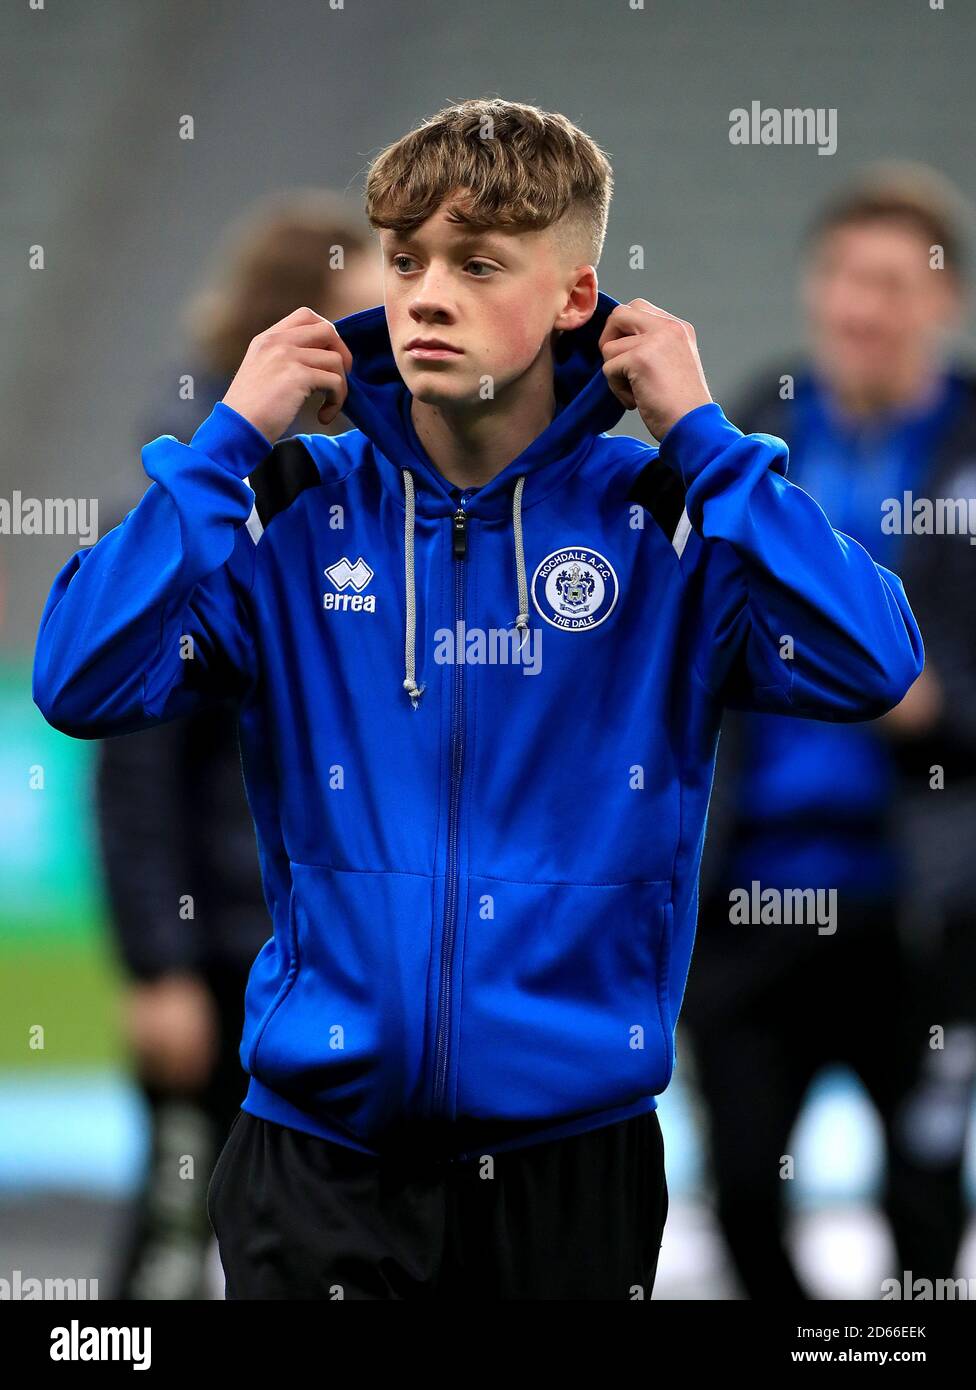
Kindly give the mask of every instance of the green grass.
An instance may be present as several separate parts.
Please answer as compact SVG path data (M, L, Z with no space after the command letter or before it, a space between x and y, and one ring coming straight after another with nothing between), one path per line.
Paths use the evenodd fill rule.
M93 743L66 737L46 724L31 699L31 652L0 661L0 802L5 830L0 849L0 1069L57 1069L121 1064L125 1057L119 1025L118 1004L123 977L112 947L96 841L96 823L93 796ZM30 1029L38 1024L44 1028L44 1049L30 1047Z
M84 941L48 939L27 951L20 943L15 950L8 941L0 953L0 1069L60 1069L81 1066L124 1065L125 1055L118 1021L118 1001L122 978L115 958L97 938ZM39 1024L44 1030L44 1048L30 1047L31 1029Z

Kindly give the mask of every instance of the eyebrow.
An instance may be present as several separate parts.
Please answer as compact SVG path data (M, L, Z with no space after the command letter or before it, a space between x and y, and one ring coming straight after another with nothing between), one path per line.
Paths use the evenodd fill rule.
M453 238L454 244L461 248L475 244L501 252L506 249L507 242L488 231L468 230L457 235ZM389 240L405 245L418 245L421 239L414 233L394 233Z

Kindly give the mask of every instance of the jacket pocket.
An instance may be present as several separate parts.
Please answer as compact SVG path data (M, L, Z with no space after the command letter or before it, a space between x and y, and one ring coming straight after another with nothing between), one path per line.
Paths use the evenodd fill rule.
M412 1104L422 1081L423 1045L432 913L432 879L424 875L345 870L293 862L290 918L293 928L293 956L284 985L255 1032L248 1069L260 1081L301 1108L328 1116L367 1143Z
M647 881L618 884L530 883L471 877L458 1038L457 1112L473 1117L547 1121L626 1105L665 1089L671 1074L673 1054L669 993L672 928L670 882Z

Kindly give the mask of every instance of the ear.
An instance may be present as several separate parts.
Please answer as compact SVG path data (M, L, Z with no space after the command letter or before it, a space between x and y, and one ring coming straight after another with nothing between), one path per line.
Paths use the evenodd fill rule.
M567 287L567 300L564 308L557 316L553 325L561 331L571 331L583 326L592 317L598 302L598 283L595 267L588 265L575 267L572 277L572 281Z

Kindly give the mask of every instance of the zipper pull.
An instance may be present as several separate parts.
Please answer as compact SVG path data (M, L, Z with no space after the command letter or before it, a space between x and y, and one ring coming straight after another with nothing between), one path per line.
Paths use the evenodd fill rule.
M452 534L452 543L453 555L455 559L462 559L466 557L467 550L466 527L466 515L463 505L459 505L453 517Z

